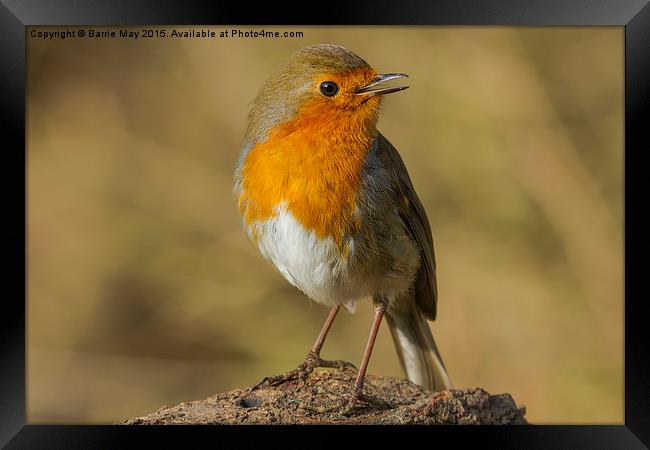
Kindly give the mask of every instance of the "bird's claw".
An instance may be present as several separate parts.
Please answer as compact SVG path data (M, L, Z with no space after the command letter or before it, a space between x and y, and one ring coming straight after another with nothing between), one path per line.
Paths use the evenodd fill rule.
M332 368L336 368L342 371L349 369L356 372L357 368L353 364L346 361L338 360L334 361L324 360L319 357L320 356L310 350L304 362L295 369L280 375L270 376L265 377L258 383L249 390L252 391L264 386L275 386L291 380L298 379L304 384L315 368L319 367Z
M355 392L348 396L340 413L341 415L348 416L357 408L366 405L371 405L383 409L389 409L393 406L388 402L378 397L354 391Z
M385 409L392 408L392 405L388 402L378 397L365 394L355 389L352 393L347 394L343 396L331 406L325 407L316 407L308 405L299 405L300 408L315 412L322 414L327 413L336 413L342 416L348 416L354 412L357 408L364 406L364 404L371 405Z

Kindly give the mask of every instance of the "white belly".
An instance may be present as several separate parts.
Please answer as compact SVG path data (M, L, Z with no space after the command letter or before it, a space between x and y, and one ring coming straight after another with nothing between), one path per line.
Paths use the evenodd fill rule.
M332 237L318 238L312 230L305 229L285 207L276 208L277 216L254 225L258 248L263 256L272 263L287 280L317 302L329 305L343 304L348 310L353 310L356 300L373 294L370 292L359 291L359 283L354 280L348 264L348 258L343 258ZM349 242L350 251L353 251L353 242Z

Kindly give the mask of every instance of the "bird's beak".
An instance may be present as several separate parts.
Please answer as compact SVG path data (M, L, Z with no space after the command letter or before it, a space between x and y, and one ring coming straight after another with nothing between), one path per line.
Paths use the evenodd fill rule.
M381 74L377 75L373 78L372 82L367 85L362 87L356 91L355 95L366 95L371 96L382 95L400 91L408 88L410 86L386 87L377 86L384 82L399 78L404 78L409 76L403 73L390 73L388 74Z

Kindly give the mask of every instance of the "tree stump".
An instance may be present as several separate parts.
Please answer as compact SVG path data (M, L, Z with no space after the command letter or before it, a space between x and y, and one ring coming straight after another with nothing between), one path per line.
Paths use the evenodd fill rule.
M446 424L526 424L525 406L518 406L509 394L492 395L480 388L456 389L435 393L429 392L406 380L367 375L363 394L379 400L370 403L362 401L356 408L347 414L342 414L342 408L337 407L345 396L353 390L355 374L351 371L324 370L312 373L306 381L293 380L274 386L263 386L257 389L241 388L218 394L203 400L185 402L170 408L165 406L148 415L129 419L121 423L126 425L151 424L359 424L421 424L425 425Z

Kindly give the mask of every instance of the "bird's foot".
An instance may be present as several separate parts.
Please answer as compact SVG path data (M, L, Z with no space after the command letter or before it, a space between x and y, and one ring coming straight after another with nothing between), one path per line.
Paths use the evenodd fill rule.
M285 373L273 376L266 377L250 389L252 391L263 386L275 386L291 380L299 379L304 383L315 368L319 367L332 368L337 368L342 371L349 369L356 372L356 367L352 364L348 362L340 360L331 361L322 359L315 353L310 350L304 362L297 367L297 368Z
M356 409L367 406L374 406L378 408L385 409L393 408L391 404L381 398L363 393L361 390L355 389L350 393L343 396L331 406L327 407L314 407L306 405L300 407L304 409L322 414L327 413L335 413L342 416L348 416L353 413Z
M355 389L352 394L344 398L344 405L340 412L341 415L349 416L356 409L369 406L373 406L382 409L387 409L392 408L392 405L379 397L366 394Z

